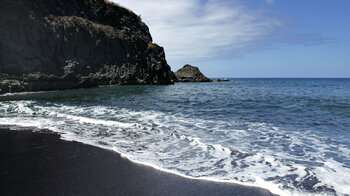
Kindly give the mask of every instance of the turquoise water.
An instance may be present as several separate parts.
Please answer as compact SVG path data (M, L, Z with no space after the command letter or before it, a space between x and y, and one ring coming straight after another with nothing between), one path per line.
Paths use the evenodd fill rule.
M123 86L51 92L9 94L0 97L0 125L19 130L26 128L38 129L48 129L61 134L63 139L74 140L114 150L133 161L151 166L161 170L192 178L201 178L217 181L227 181L267 188L275 193L286 195L314 194L343 195L350 193L350 111L350 79L233 79L229 82L217 83L180 83L170 86Z

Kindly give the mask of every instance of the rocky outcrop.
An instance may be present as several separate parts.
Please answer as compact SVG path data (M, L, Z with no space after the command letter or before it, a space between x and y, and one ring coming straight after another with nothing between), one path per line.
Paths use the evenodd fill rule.
M223 78L216 78L218 79L213 79L213 82L229 82L230 80L226 78L221 79Z
M140 18L129 10L104 0L0 0L0 93L26 91L53 90L92 87L103 85L150 84L173 84L171 70L166 60L163 48L153 43L148 27L142 22Z
M192 66L187 64L182 68L178 70L178 71L174 73L176 77L178 82L212 82L212 80L203 75L200 71L198 67Z

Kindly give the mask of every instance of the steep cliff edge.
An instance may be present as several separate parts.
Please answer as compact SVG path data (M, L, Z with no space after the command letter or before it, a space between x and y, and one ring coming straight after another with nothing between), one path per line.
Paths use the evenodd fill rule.
M153 43L147 26L142 22L140 18L129 10L103 0L4 0L0 0L0 93L27 91L55 90L90 87L106 85L143 84L173 84L170 68L166 61L163 48Z

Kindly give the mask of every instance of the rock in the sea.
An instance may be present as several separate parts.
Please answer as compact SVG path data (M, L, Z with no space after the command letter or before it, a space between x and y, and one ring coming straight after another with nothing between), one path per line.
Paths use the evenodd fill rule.
M174 73L176 77L178 82L212 82L212 80L203 75L200 71L198 67L192 66L187 64L182 68L178 70L178 71Z
M0 0L0 93L26 91L53 90L92 87L103 85L148 84L173 84L171 69L166 60L163 48L153 43L148 27L141 21L140 17L129 10L104 0Z
M222 79L218 78L219 79L213 79L213 82L229 82L230 80L226 78Z

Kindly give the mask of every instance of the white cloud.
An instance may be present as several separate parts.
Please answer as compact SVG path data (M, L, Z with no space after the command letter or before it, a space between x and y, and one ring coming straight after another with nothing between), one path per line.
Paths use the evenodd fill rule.
M255 43L260 42L266 36L273 32L283 24L278 19L265 15L263 10L251 10L237 0L209 0L205 1L201 0L112 0L132 10L137 14L140 14L143 20L149 27L155 43L157 43L165 48L166 54L169 61L175 62L191 60L197 60L219 56L230 51L244 51L249 49L255 47Z

